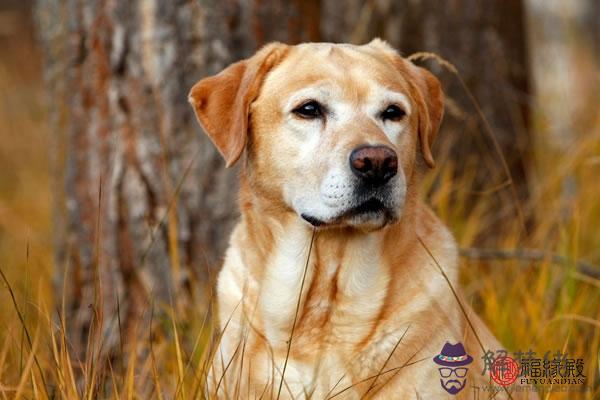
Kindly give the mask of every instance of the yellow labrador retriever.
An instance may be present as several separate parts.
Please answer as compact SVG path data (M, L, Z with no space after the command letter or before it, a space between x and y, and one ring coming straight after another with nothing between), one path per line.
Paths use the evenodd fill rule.
M217 287L221 337L209 379L210 395L226 398L361 398L406 399L471 398L490 384L490 374L484 373L483 349L494 351L503 348L465 303L463 312L441 270L452 285L457 286L457 247L450 232L421 200L418 184L425 166L434 167L431 148L443 115L443 95L439 81L427 71L402 58L384 42L377 39L365 46L313 43L290 46L273 42L250 58L233 64L219 74L199 81L188 96L199 121L230 167L244 154L239 201L241 219L232 234ZM508 397L505 389L496 398Z

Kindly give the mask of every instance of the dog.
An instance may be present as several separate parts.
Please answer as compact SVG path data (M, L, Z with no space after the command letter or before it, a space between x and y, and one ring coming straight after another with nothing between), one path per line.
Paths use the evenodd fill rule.
M310 43L291 46L279 43L268 44L251 57L233 64L215 76L204 78L192 87L188 98L202 127L230 167L242 158L239 199L241 218L231 236L217 284L219 328L218 344L208 380L209 396L224 398L345 398L409 399L472 398L474 391L492 383L483 356L487 350L495 351L503 348L455 289L458 285L457 247L452 235L421 199L418 183L426 169L435 165L432 149L443 115L444 98L440 82L433 74L403 58L385 42L377 39L365 45ZM523 393L508 394L503 388L495 398L527 398Z

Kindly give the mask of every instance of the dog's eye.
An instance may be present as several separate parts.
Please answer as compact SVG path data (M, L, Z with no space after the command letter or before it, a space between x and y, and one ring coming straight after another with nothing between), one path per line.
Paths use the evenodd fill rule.
M323 109L321 105L317 101L311 100L294 109L293 112L297 115L303 118L310 119L315 119L321 117L323 114Z
M399 107L395 105L390 105L381 113L381 117L384 121L388 120L393 121L398 121L402 119L405 115L406 113Z

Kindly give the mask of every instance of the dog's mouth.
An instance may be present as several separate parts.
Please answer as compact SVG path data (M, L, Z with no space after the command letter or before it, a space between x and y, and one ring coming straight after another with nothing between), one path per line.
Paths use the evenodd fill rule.
M326 222L315 217L309 215L305 213L302 213L301 216L303 219L315 227L320 227L326 224Z
M392 209L384 204L384 202L376 198L371 198L345 211L336 217L328 221L325 221L305 213L301 213L301 217L306 221L315 227L333 226L340 225L349 220L359 220L363 222L367 222L371 220L378 219L382 219L382 227L385 223L397 219ZM354 225L359 225L355 223Z
M375 213L382 213L387 212L388 208L384 206L383 202L375 198L372 198L368 200L349 210L342 216L346 217L355 216L364 214Z

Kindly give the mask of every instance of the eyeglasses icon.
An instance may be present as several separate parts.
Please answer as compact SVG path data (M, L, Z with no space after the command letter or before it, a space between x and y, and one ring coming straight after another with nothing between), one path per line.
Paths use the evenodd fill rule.
M468 368L439 368L439 370L441 377L446 378L450 377L453 373L458 377L461 378L465 377L468 371Z

